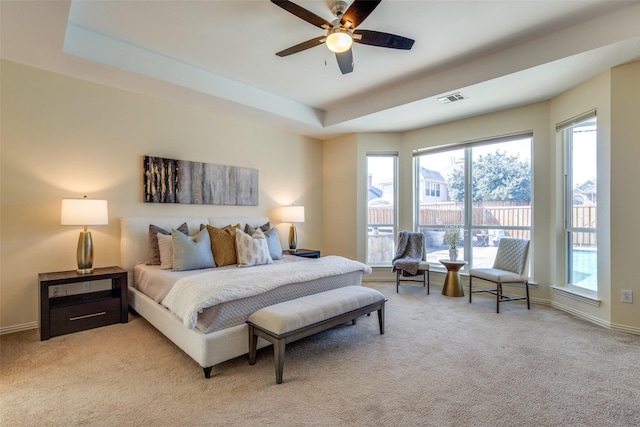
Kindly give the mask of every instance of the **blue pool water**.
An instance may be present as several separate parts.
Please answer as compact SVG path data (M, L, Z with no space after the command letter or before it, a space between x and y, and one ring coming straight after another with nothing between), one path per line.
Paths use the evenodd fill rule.
M597 251L591 250L575 250L574 248L572 255L572 265L573 267L571 284L593 290L597 290Z

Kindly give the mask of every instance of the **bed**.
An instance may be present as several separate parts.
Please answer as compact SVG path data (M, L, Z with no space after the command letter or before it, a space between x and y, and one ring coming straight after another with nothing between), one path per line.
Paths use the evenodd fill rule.
M256 228L270 221L265 217L230 218L226 217L122 217L121 222L121 267L127 270L129 277L129 306L143 317L202 367L206 378L209 378L215 365L248 353L249 347L247 319L249 315L263 307L307 295L345 286L361 285L363 275L372 272L368 266L342 257L324 257L317 260L286 255L271 264L239 268L235 265L184 271L163 270L158 266L145 264L149 258L149 224L168 230L186 222L189 235L193 236L205 225L222 228L231 224L240 224L242 229L247 224ZM192 286L207 294L204 303L189 293ZM187 304L190 309L183 311L171 305L172 301ZM258 344L259 348L270 344L262 338ZM173 297L179 289L181 298ZM321 274L314 270L323 270Z

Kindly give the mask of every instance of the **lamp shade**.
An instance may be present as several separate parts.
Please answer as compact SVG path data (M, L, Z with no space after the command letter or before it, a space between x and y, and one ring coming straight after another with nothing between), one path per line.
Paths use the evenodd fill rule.
M282 206L281 217L282 222L289 223L304 223L305 217L304 206L287 206L283 207Z
M347 29L342 28L338 28L336 29L331 29L327 37L326 42L327 47L332 51L337 53L341 53L346 51L350 49L353 40Z
M80 225L84 226L91 225L104 225L108 224L108 215L107 200L88 199L87 197L80 199L62 199L61 214L61 225Z

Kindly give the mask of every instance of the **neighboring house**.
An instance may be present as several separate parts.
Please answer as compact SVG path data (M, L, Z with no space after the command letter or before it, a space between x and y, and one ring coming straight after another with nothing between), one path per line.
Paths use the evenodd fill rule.
M375 199L381 198L383 194L382 190L376 187L371 187L371 185L368 189L368 199L367 199L369 202Z
M440 172L421 167L420 168L420 199L421 203L429 203L447 201L448 199L448 190L445 178L444 178Z
M373 185L373 177L370 173L368 177L368 182L367 201L370 202L373 200L381 198L383 195L383 190Z
M382 180L379 184L382 190L382 197L386 197L388 200L392 201L394 192L393 181L391 178L387 178L389 179Z
M597 183L593 180L589 180L584 183L577 186L574 191L574 204L585 205L597 204Z

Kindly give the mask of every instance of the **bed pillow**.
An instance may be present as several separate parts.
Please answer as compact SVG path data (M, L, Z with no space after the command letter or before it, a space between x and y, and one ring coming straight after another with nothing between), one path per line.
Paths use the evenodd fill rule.
M237 263L236 248L236 230L239 230L240 226L239 224L232 226L228 226L222 229L214 227L210 225L205 225L210 237L210 251L212 252L215 264L218 267L228 265L232 265Z
M160 260L160 268L166 270L173 269L173 247L172 236L160 233L157 233L157 237L159 250Z
M171 235L170 231L168 231L162 228L152 224L149 224L149 258L146 264L149 265L161 265L161 261L159 249L158 242L157 234L160 233L166 235ZM186 222L176 228L177 230L187 235L189 232L188 227Z
M173 245L173 270L178 271L191 270L207 268L211 268L215 266L211 249L210 237L208 231L204 229L197 233L195 236L191 237L173 229L171 234Z
M262 231L266 233L270 228L270 223L268 220L268 222L258 227L254 227L248 224L245 224L244 232L249 235L251 236L255 232L256 228L258 228L262 230Z
M282 259L282 250L278 234L278 230L274 227L264 232L266 238L269 251L270 255L273 260L278 260Z
M270 255L266 237L261 229L256 229L253 235L249 235L238 228L235 235L236 241L237 259L238 267L243 267L273 263L273 260Z

